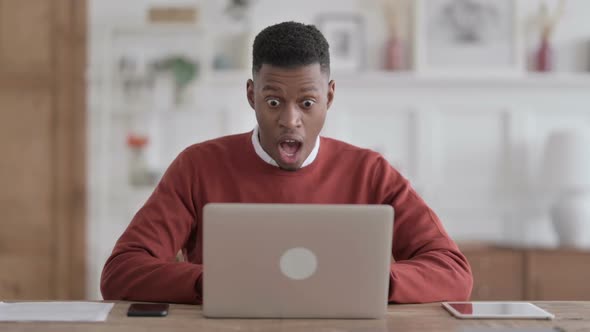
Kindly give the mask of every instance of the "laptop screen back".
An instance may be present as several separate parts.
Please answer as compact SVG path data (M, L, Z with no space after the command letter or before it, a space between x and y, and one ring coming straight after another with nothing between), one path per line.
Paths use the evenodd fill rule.
M203 285L203 313L209 317L328 318L379 318L385 314L387 307L393 221L393 207L386 205L346 205L262 204L219 203L205 205L203 220L203 262L204 266Z

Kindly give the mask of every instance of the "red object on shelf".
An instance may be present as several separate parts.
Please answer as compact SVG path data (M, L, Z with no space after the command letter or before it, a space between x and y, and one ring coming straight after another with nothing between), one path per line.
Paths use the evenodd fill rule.
M141 135L129 134L127 137L127 145L132 148L142 148L146 146L148 144L149 140L147 136Z
M541 72L547 72L552 70L552 49L548 38L542 38L538 49L535 55L535 70Z
M385 69L391 71L398 70L402 69L403 63L403 44L398 38L392 37L387 40L385 47Z

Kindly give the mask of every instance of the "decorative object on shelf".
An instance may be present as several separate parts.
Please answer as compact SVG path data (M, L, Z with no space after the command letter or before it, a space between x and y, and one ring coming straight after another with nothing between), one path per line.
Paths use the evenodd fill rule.
M417 72L427 74L444 74L456 76L488 75L503 76L518 75L524 73L524 65L519 24L515 0L416 0L414 25L415 39L414 64Z
M385 46L385 60L384 69L390 71L395 71L403 69L404 65L403 63L404 45L403 41L401 39L392 36L387 39Z
M402 36L401 29L402 5L400 0L386 0L383 6L383 11L387 25L387 30L388 36L385 43L384 52L384 69L390 71L394 71L402 69L405 67L404 61L405 47L405 42Z
M191 84L198 78L205 75L210 69L204 64L210 64L212 59L209 47L202 47L209 44L208 36L203 29L195 24L152 24L144 25L114 26L105 31L105 48L109 52L104 56L107 58L105 68L110 72L106 79L112 80L108 90L110 95L108 99L114 109L121 110L146 111L168 111L195 104L199 88L199 84Z
M544 1L540 6L539 13L536 18L536 22L540 28L540 35L539 44L534 54L534 70L540 72L547 72L552 70L554 52L551 43L552 36L564 12L566 1L564 0L560 0L554 12L550 13L547 3Z
M172 75L174 79L174 87L175 103L177 106L181 103L183 91L195 78L198 74L199 67L198 63L184 56L169 56L164 59L155 61L153 65L155 72L169 71Z
M145 150L149 142L149 138L147 136L134 134L129 134L127 137L127 145L130 149L129 176L129 184L136 187L153 186L157 180L157 174L149 168L145 152Z
M213 69L218 70L229 70L234 69L237 67L234 62L231 56L228 54L222 52L218 52L214 57L213 62Z
M190 6L180 6L168 7L170 6L162 7L161 6L149 8L148 13L148 21L151 23L165 23L169 24L188 23L196 23L198 16L198 9L194 7Z
M217 49L213 58L213 68L216 70L238 70L248 68L250 59L249 48L252 39L251 32L251 8L256 0L230 0L224 9L223 14L228 20L217 39Z
M330 66L333 71L355 71L363 69L365 62L365 33L364 20L362 16L355 14L324 14L317 17L316 24L319 30L323 33L329 44L330 58Z
M543 183L551 194L555 194L557 198L550 210L550 214L561 245L580 248L590 248L590 127L558 130L551 133L545 147L545 155L542 174Z
M225 13L232 17L235 21L240 21L248 18L248 12L250 8L254 2L254 0L230 0L228 4L225 9Z
M146 89L150 89L153 83L152 78L143 58L137 54L127 54L120 57L118 61L118 74L121 80L123 96L129 101L139 100L144 97Z

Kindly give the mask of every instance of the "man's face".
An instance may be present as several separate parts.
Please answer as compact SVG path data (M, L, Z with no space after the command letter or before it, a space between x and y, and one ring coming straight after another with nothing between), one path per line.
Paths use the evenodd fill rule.
M263 64L253 81L249 80L247 84L247 95L249 103L255 111L259 129L259 136L262 147L278 164L284 170L298 170L314 148L316 140L324 124L326 115L334 97L335 85L334 81L328 82L327 74L321 72L319 64L315 64L293 68L284 68Z

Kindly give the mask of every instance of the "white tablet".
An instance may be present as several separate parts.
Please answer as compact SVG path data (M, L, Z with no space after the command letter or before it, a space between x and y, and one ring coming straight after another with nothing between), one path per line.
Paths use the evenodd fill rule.
M555 316L533 304L526 302L443 302L442 305L447 310L455 317L463 319L553 319Z

